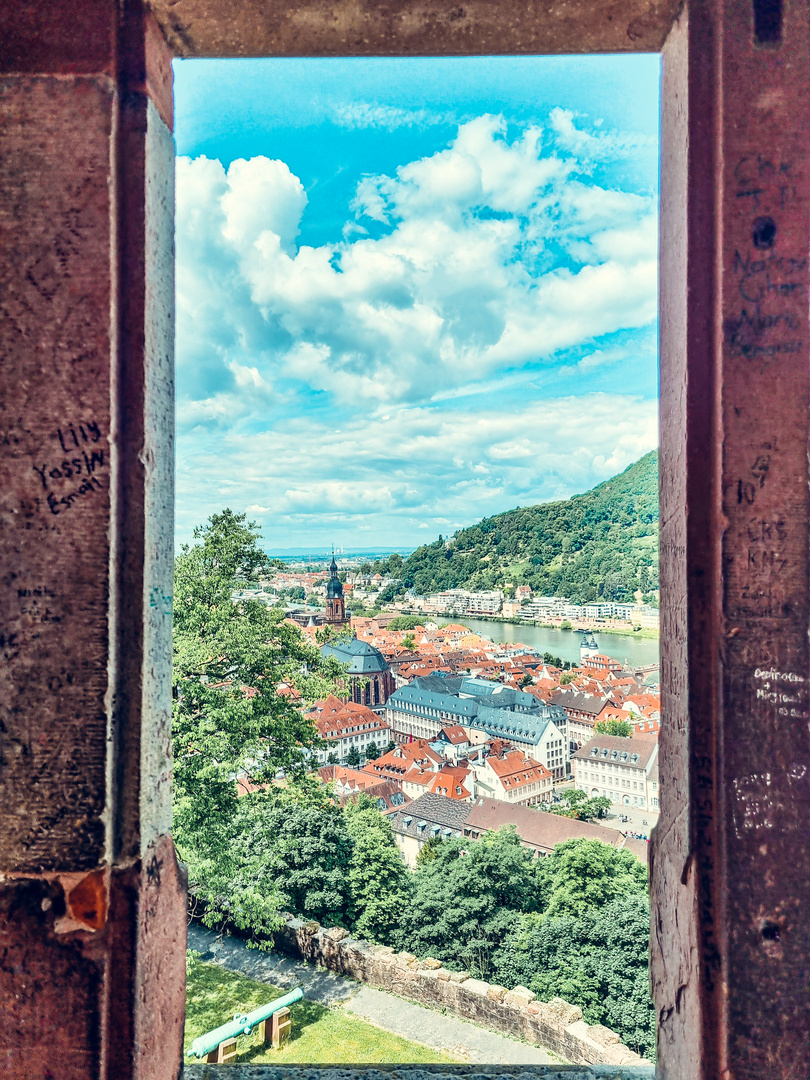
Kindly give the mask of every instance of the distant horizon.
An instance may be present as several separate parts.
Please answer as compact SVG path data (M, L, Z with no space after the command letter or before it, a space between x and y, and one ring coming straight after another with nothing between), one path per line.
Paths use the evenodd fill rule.
M177 542L225 505L260 522L267 550L311 552L337 545L365 550L414 548L508 509L568 498L620 472L657 444L657 296L658 56L218 61L175 61L177 173Z
M417 548L409 546L397 548L383 545L369 548L354 548L335 553L336 560L348 558L357 558L365 556L377 556L394 554L409 555ZM263 549L270 558L295 557L310 557L322 560L331 559L331 546L325 551L320 548L308 548L300 547L268 549L265 544Z

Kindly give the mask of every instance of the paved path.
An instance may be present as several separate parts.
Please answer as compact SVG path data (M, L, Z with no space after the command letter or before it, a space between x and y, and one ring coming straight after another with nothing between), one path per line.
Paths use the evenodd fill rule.
M301 986L307 998L328 1005L341 1005L344 1009L381 1028L406 1038L455 1055L471 1064L552 1064L557 1060L543 1049L508 1038L456 1017L441 1013L318 967L305 961L293 959L279 954L247 949L244 943L230 936L220 936L196 924L188 927L188 947L202 953L204 960L217 963L228 970L242 973L257 981L266 982L283 989Z

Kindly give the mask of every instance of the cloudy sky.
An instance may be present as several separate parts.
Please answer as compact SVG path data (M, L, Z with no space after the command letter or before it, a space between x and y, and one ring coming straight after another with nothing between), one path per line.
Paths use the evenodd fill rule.
M270 550L416 546L495 512L580 492L620 470L656 445L656 244L658 56L614 57L176 62L178 540L189 540L193 526L227 505L258 520Z

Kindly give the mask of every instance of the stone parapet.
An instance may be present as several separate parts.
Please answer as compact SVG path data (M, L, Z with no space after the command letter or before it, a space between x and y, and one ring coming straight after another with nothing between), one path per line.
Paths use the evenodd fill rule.
M223 1065L193 1064L187 1065L183 1073L183 1080L395 1080L496 1080L654 1080L654 1069L652 1065L638 1066L585 1066L563 1065L534 1066L460 1065L310 1065L293 1066L227 1064Z
M285 925L276 936L276 944L283 951L306 959L330 970L434 1008L446 1010L504 1035L546 1048L566 1061L579 1065L644 1066L648 1063L622 1043L616 1033L601 1025L587 1025L580 1009L558 998L542 1003L524 986L511 990L473 978L467 972L449 972L439 961L432 958L419 959L414 955L353 938L342 928L323 929L318 924L289 916Z

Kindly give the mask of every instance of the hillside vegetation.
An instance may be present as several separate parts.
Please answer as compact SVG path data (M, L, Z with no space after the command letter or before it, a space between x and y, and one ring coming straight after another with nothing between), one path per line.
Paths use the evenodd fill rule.
M565 596L579 603L598 600L632 601L637 589L649 596L658 586L658 454L654 450L619 474L587 492L562 501L515 509L486 519L445 539L417 549L405 562L400 573L404 585L422 595L451 588L487 589L529 584L535 594Z

